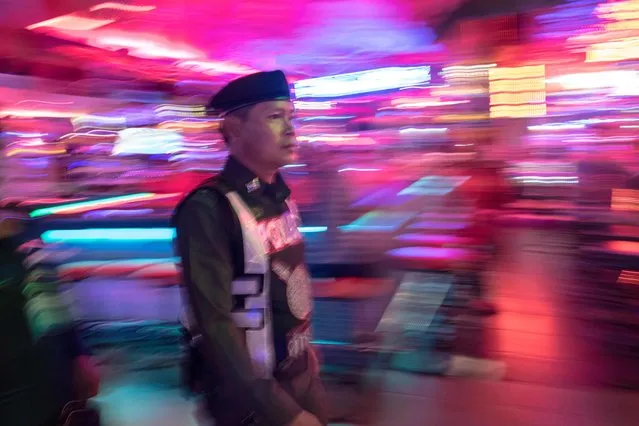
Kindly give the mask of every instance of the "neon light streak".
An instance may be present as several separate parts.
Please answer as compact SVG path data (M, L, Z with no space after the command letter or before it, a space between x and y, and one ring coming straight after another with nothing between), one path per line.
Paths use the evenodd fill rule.
M106 138L110 138L118 136L118 132L113 130L107 130L101 129L99 130L95 129L87 132L74 132L63 135L58 139L62 140L67 139L72 139L78 137L85 137Z
M178 60L194 59L205 56L203 53L187 46L182 46L174 45L167 41L161 40L156 41L145 39L120 36L104 36L92 40L89 44L99 47L117 50L123 48L129 49L129 55L144 58L166 58Z
M319 346L346 346L350 344L348 343L339 341L325 340L313 340L312 339L311 344Z
M231 63L195 60L188 61L182 61L175 64L179 67L210 75L229 74L238 74L236 75L248 74L259 71L255 69L238 64ZM183 58L187 60L191 58Z
M115 22L113 19L99 19L87 18L70 15L65 15L37 23L26 27L29 30L45 27L69 31L91 31Z
M126 117L114 117L91 115L81 115L71 119L71 121L75 128L80 128L88 126L99 126L103 127L110 126L122 127L126 126Z
M24 148L20 148L8 149L6 153L6 157L10 157L22 154L52 155L61 154L67 153L64 148L51 147L33 148L26 147Z
M171 241L175 236L175 230L172 228L116 228L112 229L104 228L91 228L79 230L53 230L44 232L40 237L46 244L57 243L115 241Z
M540 125L528 126L528 130L533 131L552 131L573 130L584 129L586 126L583 124L575 124L555 123L550 124Z
M623 270L620 274L617 280L618 283L623 284L639 285L639 272L635 271Z
M356 117L352 115L349 115L345 116L317 116L302 118L301 121L307 121L326 120L343 120L355 118Z
M391 101L391 103L395 108L402 109L418 109L430 107L453 105L469 103L471 102L469 100L449 101L442 101L438 99L423 99L417 98L413 99L409 98L399 98ZM382 109L388 109L387 107Z
M151 193L141 193L107 198L99 200L85 201L38 209L30 213L30 217L34 218L56 214L69 214L82 212L99 208L110 207L125 203L149 200L155 197L155 194Z
M63 198L42 198L40 199L36 199L23 201L19 203L19 206L24 206L37 205L46 204L65 203L74 202L84 200L87 198L61 199Z
M298 136L298 141L302 142L317 143L321 143L334 146L344 145L372 145L376 144L375 140L369 137L363 137L358 134L342 134L344 135L336 134L327 135L309 136Z
M616 211L626 211L639 212L639 191L630 189L621 189L615 188L612 189L611 206L611 210Z
M329 110L336 105L332 102L313 102L295 101L294 104L296 109L301 110Z
M196 122L174 121L166 121L157 125L157 129L172 130L196 130L211 129L215 129L219 127L219 123L214 121L206 122Z
M398 229L416 214L413 212L394 212L372 211L365 214L349 224L340 227L340 230L347 232L392 232Z
M65 271L91 268L90 269L96 268L111 267L115 269L123 269L127 267L145 267L155 265L160 265L169 266L174 265L180 260L175 257L170 257L168 258L142 258L122 260L99 260L77 261L64 264L59 268Z
M0 110L0 117L32 118L72 118L84 115L84 112L68 112L49 110L39 110L17 109L6 109L4 110Z
M430 66L423 66L419 67L391 67L332 76L301 80L294 84L296 98L309 98L336 97L360 94L401 88L430 82L431 76Z
M309 226L305 227L299 227L298 230L302 233L321 233L326 232L328 228L325 226Z
M10 136L14 136L22 138L34 138L43 137L48 135L48 133L32 133L12 132L4 132L5 135Z
M148 12L156 9L156 6L129 5L115 2L107 2L94 6L89 9L90 11L94 11L108 9L118 10L122 11L131 12Z
M420 196L433 195L445 195L452 192L456 188L465 182L471 177L456 177L434 176L427 176L420 179L404 189L400 191L397 195L401 196L406 195L416 195Z
M460 72L480 70L485 70L489 68L493 68L498 65L494 63L489 64L467 65L459 65L444 67L441 72L444 74L455 72Z
M639 58L639 37L634 37L621 40L592 44L586 53L586 62L601 62L620 61Z
M517 176L512 179L519 182L525 183L554 184L563 184L561 183L570 184L578 184L579 180L578 176Z
M338 170L338 173L347 172L372 172L381 171L381 169L375 168L344 168Z
M432 133L444 133L448 131L450 129L446 128L405 128L399 130L400 135L401 134L411 134Z
M128 128L119 132L119 136L113 147L112 155L141 154L151 155L154 154L172 154L183 150L183 136L176 132L168 130L148 128Z
M206 108L202 105L173 105L165 104L159 106L154 109L155 113L159 117L206 117Z
M174 228L90 228L78 230L52 230L44 232L40 237L46 244L59 243L83 243L113 241L170 241L174 239L176 233ZM309 227L299 227L299 231L303 233L320 233L328 231L326 226L311 226Z
M615 71L610 71L570 74L552 78L547 80L547 83L554 83L559 84L564 88L568 90L581 89L615 88L621 93L628 91L639 86L639 72L627 70L617 70Z
M43 138L33 138L25 140L21 140L15 143L24 147L42 146L46 144L45 143L42 139Z

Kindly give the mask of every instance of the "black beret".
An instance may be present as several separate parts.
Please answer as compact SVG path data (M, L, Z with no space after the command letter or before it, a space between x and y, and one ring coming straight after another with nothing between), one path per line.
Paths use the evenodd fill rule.
M276 71L260 72L244 76L231 81L212 97L207 107L208 111L214 114L225 115L235 110L262 102L276 100L290 100L291 97L289 85L283 72L277 69Z

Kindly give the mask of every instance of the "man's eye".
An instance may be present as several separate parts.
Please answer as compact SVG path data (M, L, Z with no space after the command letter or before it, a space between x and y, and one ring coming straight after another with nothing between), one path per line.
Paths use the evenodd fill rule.
M267 117L270 119L277 119L281 118L282 115L278 113L274 114L272 114Z

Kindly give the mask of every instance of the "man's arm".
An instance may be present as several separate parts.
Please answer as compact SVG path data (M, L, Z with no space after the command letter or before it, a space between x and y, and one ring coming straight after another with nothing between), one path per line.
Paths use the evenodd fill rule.
M224 378L224 382L233 384L238 390L237 394L245 396L256 414L274 426L282 426L291 423L302 411L298 404L284 391L274 379L260 379L254 373L251 360L245 345L243 332L235 326L230 315L233 302L231 288L233 277L233 260L231 250L232 227L228 224L233 211L221 194L211 191L200 191L187 200L178 213L176 220L178 249L182 258L182 264L192 310L202 337L202 354L205 362Z

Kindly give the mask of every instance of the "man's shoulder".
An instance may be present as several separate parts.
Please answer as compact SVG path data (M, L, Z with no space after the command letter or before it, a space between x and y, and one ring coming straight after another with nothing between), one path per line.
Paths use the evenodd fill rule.
M226 193L230 190L218 176L216 176L206 180L186 194L174 209L172 217L172 222L176 224L179 216L186 212L202 209L206 209L210 214L214 214L221 209L226 212L227 208Z

